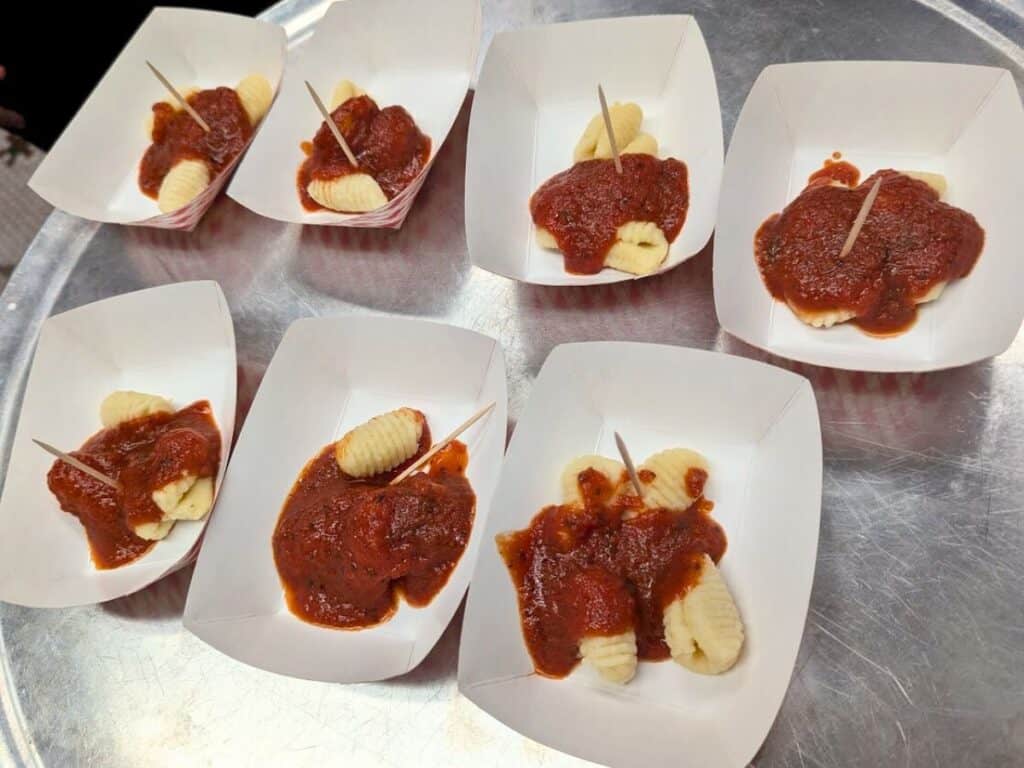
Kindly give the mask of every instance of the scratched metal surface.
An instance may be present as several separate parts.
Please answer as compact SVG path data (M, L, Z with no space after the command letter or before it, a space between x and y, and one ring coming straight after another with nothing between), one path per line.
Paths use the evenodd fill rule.
M792 682L778 719L756 760L758 766L998 766L1024 764L1024 550L1024 334L1004 356L963 369L925 375L859 375L786 364L812 379L821 411L826 455L820 552L806 630ZM25 375L40 320L50 313L146 285L211 277L222 283L237 324L242 415L286 326L300 316L379 311L438 319L495 335L507 349L512 421L522 409L539 366L554 345L569 341L628 338L760 355L721 333L712 309L710 249L663 277L578 290L520 285L470 267L463 235L463 182L467 103L405 227L397 233L293 226L262 220L222 198L194 234L92 225L58 213L47 221L0 302L0 465L5 465ZM101 606L51 612L0 605L0 765L194 766L255 765L571 766L583 764L518 736L458 696L454 680L460 617L417 671L387 683L343 686L292 680L248 668L208 648L181 628L180 618L192 570L187 569L141 593ZM1021 83L1021 3L808 0L656 2L484 0L485 34L528 23L640 12L695 11L715 62L727 137L749 87L762 67L777 61L835 58L899 58L961 61L1010 67ZM270 10L297 40L323 7L300 0Z

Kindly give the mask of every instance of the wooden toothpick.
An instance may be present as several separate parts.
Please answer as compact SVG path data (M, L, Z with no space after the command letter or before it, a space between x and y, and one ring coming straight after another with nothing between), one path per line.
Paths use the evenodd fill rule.
M198 113L186 100L181 94L157 68L150 61L145 62L154 75L171 94L178 103L200 126L204 131L208 132L211 130L209 126Z
M358 168L359 166L356 158L336 124L333 120L330 113L327 109L309 81L304 82L315 104L319 110L342 150L353 167Z
M866 219L872 207L879 192L882 179L880 176L875 182L868 194L865 198L846 239L838 257L839 260L844 259L850 252L866 221Z
M41 448L67 464L83 472L117 490L121 490L122 486L119 482L53 446L34 438L31 440Z
M492 411L496 404L492 402L465 421L441 441L432 446L424 455L392 480L390 485L395 485L426 464L432 457L449 444L472 425Z
M604 93L600 83L598 86L598 93L603 119L608 136L615 167L617 173L622 174L623 170L618 147Z
M636 491L639 498L643 501L643 489L636 470L628 450L620 434L615 431L614 436L617 447L631 481Z

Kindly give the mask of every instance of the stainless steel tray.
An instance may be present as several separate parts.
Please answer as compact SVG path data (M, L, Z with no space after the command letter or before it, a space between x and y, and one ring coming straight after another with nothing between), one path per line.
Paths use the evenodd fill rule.
M803 644L783 708L755 763L762 766L1009 765L1024 763L1024 371L1024 335L1003 356L970 367L926 375L854 375L772 360L811 377L820 404L826 461L819 560ZM219 279L231 304L237 331L242 415L286 326L297 317L356 312L392 313L438 319L494 335L506 347L513 424L547 353L558 343L594 339L628 339L712 348L756 358L760 354L721 333L711 302L711 249L663 276L632 283L569 290L517 284L470 267L463 234L463 192L468 100L406 224L398 233L295 226L264 220L221 198L194 234L95 225L55 212L41 230L0 300L0 466L5 464L40 321L53 312L152 284L197 278ZM454 679L461 620L458 616L426 661L412 673L387 683L340 686L293 680L254 670L217 653L181 629L180 618L192 570L187 569L138 594L103 605L67 610L33 610L0 604L0 765L423 765L561 766L582 764L513 733L458 695ZM656 12L695 12L714 59L727 136L754 77L770 62L811 59L892 58L956 61L1008 67L1024 82L1024 6L989 1L811 0L654 2L550 0L542 3L484 0L484 47L497 29L576 18ZM306 34L325 4L290 0L267 11L295 40Z

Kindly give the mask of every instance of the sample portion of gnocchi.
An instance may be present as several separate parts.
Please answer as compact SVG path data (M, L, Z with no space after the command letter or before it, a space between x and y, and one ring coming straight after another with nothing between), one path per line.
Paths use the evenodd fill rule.
M411 458L420 450L426 424L424 415L419 411L409 408L401 408L375 417L347 433L335 446L335 457L340 469L353 478L371 477L390 470Z
M946 190L945 178L935 173L881 170L858 185L859 169L835 155L809 177L807 186L781 213L770 216L757 231L754 241L755 260L771 296L786 303L800 322L819 329L850 322L870 335L889 336L904 332L916 322L918 306L938 299L949 281L966 277L980 256L986 235L972 214L940 201ZM849 252L843 255L844 246L862 206L871 205ZM873 204L865 201L877 181L879 185Z
M381 108L353 81L342 80L334 88L330 102L331 117L357 160L357 167L351 164L327 123L323 121L312 142L304 142L301 147L306 156L298 172L297 185L302 206L309 211L326 209L346 213L361 213L376 210L384 206L417 178L425 169L430 157L431 139L421 132L413 119L405 109L398 105Z
M176 103L165 100L154 103L146 124L146 131L152 142L143 157L139 171L139 187L144 194L155 199L161 212L170 213L185 206L206 189L214 178L230 164L249 142L257 125L269 109L273 98L273 90L268 80L260 74L249 74L235 88L221 87L209 89L187 88L182 90L182 96L209 126L208 132Z
M710 469L704 456L682 447L656 452L637 469L642 493L632 486L621 462L601 456L585 455L568 462L561 477L562 503L541 509L526 529L499 535L497 543L517 591L524 638L538 673L551 677L566 677L581 661L609 683L624 684L634 677L639 661L672 658L687 669L702 674L721 674L737 663L744 641L744 631L737 607L716 565L726 550L726 534L710 515L714 504L703 496Z
M643 112L636 103L613 103L608 110L616 145L620 152L623 172L615 171L611 142L602 116L599 112L589 122L574 150L574 165L545 182L531 197L530 210L536 229L536 241L543 249L562 251L566 271L576 274L591 274L610 268L638 275L650 274L660 268L667 257L670 243L675 240L685 221L689 199L686 164L672 158L657 160L658 142L652 135L642 132Z
M455 440L433 456L424 470L394 482L398 475L423 456L431 447L431 433L424 414L405 406L373 418L347 432L340 440L325 447L302 470L282 508L272 539L273 556L290 611L300 619L320 625L358 630L387 621L397 609L400 595L412 606L425 606L441 591L462 555L471 534L475 513L475 495L465 475L469 457L465 444Z
M70 455L117 482L117 489L59 460L53 464L47 476L48 486L63 510L77 517L85 530L95 567L102 569L116 568L131 562L148 552L154 542L167 536L177 521L203 520L213 506L214 481L220 465L221 437L209 403L203 400L177 411L165 397L132 391L117 391L105 398L100 407L100 419L104 428Z
M731 668L737 662L744 640L744 628L734 601L713 560L705 553L698 562L699 571L695 585L682 596L674 599L665 609L663 616L665 639L673 659L682 666L702 674L718 674Z

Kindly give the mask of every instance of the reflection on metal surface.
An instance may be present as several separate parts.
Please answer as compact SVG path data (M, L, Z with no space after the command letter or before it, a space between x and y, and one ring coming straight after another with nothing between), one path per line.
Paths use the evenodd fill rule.
M815 388L824 433L825 473L819 560L803 644L786 701L756 761L758 766L1007 765L1024 763L1024 475L1024 419L1024 336L1000 358L953 371L910 375L874 375L822 369L772 358L720 332L711 300L711 248L663 276L581 289L520 285L469 266L463 231L463 179L469 98L405 226L396 232L294 226L261 219L222 197L194 233L99 226L56 213L45 226L0 300L0 466L5 466L38 324L50 313L149 285L198 278L219 279L234 314L239 352L239 408L243 417L285 327L297 317L379 311L441 320L494 335L507 351L511 421L522 410L539 367L554 345L568 341L626 339L712 348L769 361L808 376ZM105 605L50 612L0 605L0 764L135 766L269 764L566 766L583 764L512 733L457 694L454 681L461 613L419 669L386 683L340 686L293 680L255 670L222 656L181 629L180 618L192 570L184 569L143 592ZM597 2L484 0L484 48L496 31L526 24L642 12L695 12L714 58L727 136L755 76L767 63L824 58L952 60L1013 68L1020 55L986 34L981 21L946 2L803 0L762 2L601 0ZM285 2L268 12L295 37L303 35L325 3ZM1014 15L1002 38L1020 42L1024 27ZM990 29L1009 10L988 14ZM971 10L988 4L972 0L961 5Z

